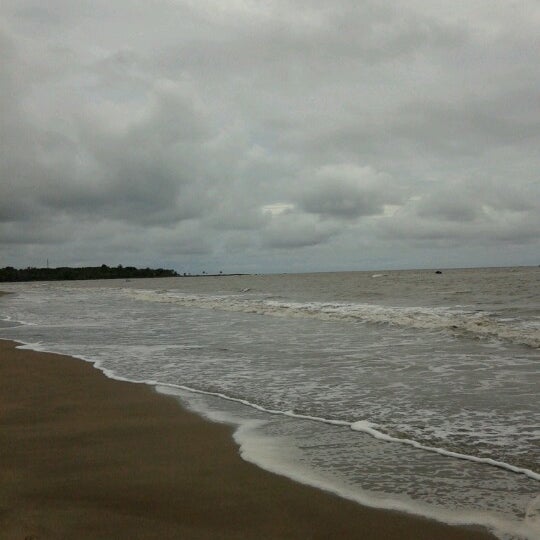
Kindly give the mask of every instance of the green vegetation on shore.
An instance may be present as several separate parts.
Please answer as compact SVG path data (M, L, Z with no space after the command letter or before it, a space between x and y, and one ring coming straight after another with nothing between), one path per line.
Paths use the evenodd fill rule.
M29 267L25 269L17 269L8 266L0 269L0 282L37 281L72 280L80 280L130 278L173 277L179 276L176 271L169 269L154 269L148 268L140 269L133 267L123 267L121 264L116 267L110 267L104 264L97 267L70 267L48 268L37 268Z

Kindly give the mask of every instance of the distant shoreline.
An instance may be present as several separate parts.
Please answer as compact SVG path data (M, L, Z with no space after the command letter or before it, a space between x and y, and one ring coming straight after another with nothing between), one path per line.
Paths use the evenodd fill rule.
M161 268L155 269L149 267L141 269L130 266L126 267L119 265L115 267L104 265L95 267L76 267L38 268L30 267L23 269L17 269L13 267L0 268L0 282L58 281L94 280L107 279L129 279L175 277L218 277L252 275L245 273L215 273L209 274L205 272L199 274L185 273L179 273L172 269L165 269Z
M18 269L11 267L0 268L0 282L54 281L77 280L119 279L166 277L178 277L179 275L175 270L158 268L158 269L147 268L141 269L129 266L124 268L121 264L115 267L110 267L104 264L96 267L76 267L38 268L30 267L23 269Z

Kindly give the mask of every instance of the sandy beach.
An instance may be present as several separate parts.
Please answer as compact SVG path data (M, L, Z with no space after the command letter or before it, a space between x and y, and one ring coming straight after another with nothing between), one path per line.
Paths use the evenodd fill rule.
M158 394L149 386L110 380L88 363L65 356L16 349L13 341L0 340L0 535L1 539L120 538L245 539L322 538L477 540L494 538L484 530L449 526L413 516L367 508L266 472L242 460L227 426L211 423L180 407L176 400Z

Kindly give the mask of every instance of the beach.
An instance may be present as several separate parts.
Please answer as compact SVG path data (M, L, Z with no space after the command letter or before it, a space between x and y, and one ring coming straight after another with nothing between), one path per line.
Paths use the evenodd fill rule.
M229 426L209 422L182 408L176 400L156 393L150 386L109 379L88 363L70 357L15 348L15 342L0 339L0 508L0 532L2 539L91 538L236 538L241 539L262 538L463 539L494 538L479 528L453 527L415 516L368 508L262 470L241 459Z

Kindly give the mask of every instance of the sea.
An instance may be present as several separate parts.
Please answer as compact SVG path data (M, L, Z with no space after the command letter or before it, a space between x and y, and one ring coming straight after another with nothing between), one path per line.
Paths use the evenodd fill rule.
M19 283L2 283L0 289L14 293L0 298L0 338L17 340L30 349L68 354L93 363L109 377L152 385L158 392L174 396L183 405L212 420L231 424L241 457L265 469L373 507L405 511L453 524L485 525L503 540L540 539L540 267L430 270L182 277L153 279Z

